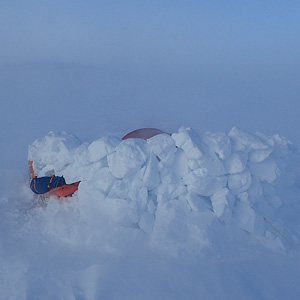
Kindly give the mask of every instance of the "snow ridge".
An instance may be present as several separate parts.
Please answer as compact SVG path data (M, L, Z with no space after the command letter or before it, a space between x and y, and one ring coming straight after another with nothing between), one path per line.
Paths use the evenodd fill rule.
M299 154L290 142L283 137L276 135L270 137L261 133L251 134L235 127L227 134L221 132L198 134L193 129L181 127L175 134L159 134L147 140L139 139L122 140L112 136L105 136L89 144L80 142L74 135L64 133L56 134L52 132L42 139L37 140L29 146L28 159L33 160L36 175L41 176L52 174L63 175L68 183L82 179L77 195L69 200L78 214L78 226L73 226L65 238L74 241L80 239L86 244L94 244L100 237L102 247L113 250L116 239L127 244L129 239L146 236L149 244L174 255L181 253L199 253L208 247L217 247L217 243L226 239L240 238L241 232L266 246L270 248L288 250L290 246L265 220L271 222L298 245L300 238L288 217L291 212L299 211L299 185L300 173ZM83 237L80 227L89 224L94 229ZM50 199L50 204L56 200Z

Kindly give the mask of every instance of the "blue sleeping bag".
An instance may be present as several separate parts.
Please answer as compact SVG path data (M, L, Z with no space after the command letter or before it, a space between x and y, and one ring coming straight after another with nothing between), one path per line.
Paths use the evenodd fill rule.
M54 176L54 175L51 177L40 177L38 178L36 177L31 180L30 187L32 191L36 194L42 194L46 193L51 189L62 186L66 184L65 179L64 180L63 176Z

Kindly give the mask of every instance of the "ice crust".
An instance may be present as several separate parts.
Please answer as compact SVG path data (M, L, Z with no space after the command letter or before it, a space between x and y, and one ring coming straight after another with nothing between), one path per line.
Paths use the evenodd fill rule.
M73 198L79 202L82 223L91 218L91 212L112 223L112 228L127 228L132 232L137 230L144 233L153 247L157 246L175 255L180 251L199 251L213 242L208 232L216 226L226 226L237 232L246 231L264 243L276 247L284 247L282 242L277 242L278 236L270 233L269 226L263 219L276 220L276 224L281 224L280 211L288 211L296 198L300 199L299 184L299 155L290 142L280 135L268 136L261 133L253 134L234 127L228 134L207 132L201 135L190 128L181 127L177 132L170 135L160 134L147 140L139 139L122 140L112 136L105 136L89 144L80 142L74 135L65 133L56 134L52 132L42 139L37 140L29 146L28 159L33 161L36 175L43 176L52 173L63 175L68 183L81 180L77 194ZM294 236L294 241L298 242L298 237Z

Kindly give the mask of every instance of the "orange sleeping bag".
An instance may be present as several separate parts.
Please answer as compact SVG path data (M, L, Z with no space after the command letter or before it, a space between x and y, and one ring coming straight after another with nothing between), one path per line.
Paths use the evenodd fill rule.
M73 183L64 185L50 190L48 193L49 194L53 196L59 197L66 197L71 196L74 192L78 190L78 188L80 181L78 181Z

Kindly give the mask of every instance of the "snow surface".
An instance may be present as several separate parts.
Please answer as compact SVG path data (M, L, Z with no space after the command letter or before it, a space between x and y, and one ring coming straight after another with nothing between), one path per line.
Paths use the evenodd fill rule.
M300 1L24 1L1 0L0 5L0 150L0 299L19 300L186 299L265 299L269 300L300 299L299 236L299 151L293 145L300 147L299 56ZM28 188L27 163L27 146L40 175L54 172L65 175L67 181L82 180L76 195L63 201L50 198L46 204L36 199ZM143 127L154 127L173 134L144 141L121 141L121 137L131 131Z
M33 160L36 175L41 176L52 174L63 175L68 183L81 180L78 191L71 197L60 200L51 197L44 202L33 196L28 186L28 180L20 175L14 187L0 197L1 230L0 235L0 299L18 300L23 299L178 299L299 299L300 257L300 152L286 139L280 135L267 136L262 133L249 133L234 127L228 134L221 132L207 132L200 134L189 128L181 127L176 133L157 135L147 140L137 139L122 140L114 135L107 135L91 142L82 142L73 134L51 132L43 138L35 140L28 148L28 159Z

